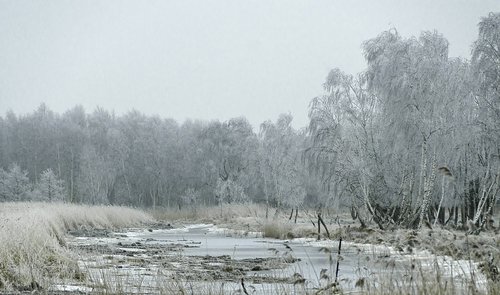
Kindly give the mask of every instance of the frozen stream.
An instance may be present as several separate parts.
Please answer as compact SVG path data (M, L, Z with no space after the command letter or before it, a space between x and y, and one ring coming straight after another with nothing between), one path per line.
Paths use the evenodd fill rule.
M80 265L89 272L95 285L112 284L119 285L121 291L143 293L158 293L158 287L167 285L171 288L191 289L191 293L222 293L242 292L241 278L245 280L248 292L253 294L286 293L303 293L327 286L335 280L335 271L338 258L338 241L318 241L310 239L276 240L262 237L260 233L238 232L219 228L210 224L197 224L174 229L165 229L153 230L139 229L106 237L75 237L69 244L83 251L80 258ZM423 252L403 253L386 246L346 243L342 243L338 281L343 290L357 290L364 279L372 281L385 280L406 280L420 269L435 272L438 264L440 275L444 278L453 277L457 285L465 288L471 268L475 269L474 265L464 261L457 261ZM159 293L169 293L170 289Z
M185 243L190 246L184 248L183 255L194 256L215 256L228 255L237 260L254 258L281 257L286 260L290 256L301 260L290 264L287 268L274 271L274 275L285 276L290 276L296 273L303 275L306 279L312 282L319 282L321 269L326 269L330 274L335 272L338 242L333 241L328 243L316 243L311 240L298 239L294 240L279 240L260 237L260 233L250 233L245 236L236 232L217 228L212 225L192 225L182 229L164 230L151 232L145 231L127 234L143 240L154 239L149 243ZM352 245L348 245L344 243L344 247L339 277L352 280L358 277L356 273L360 260L357 248L353 249ZM333 260L330 260L330 254L325 252L326 249L336 252L331 254Z

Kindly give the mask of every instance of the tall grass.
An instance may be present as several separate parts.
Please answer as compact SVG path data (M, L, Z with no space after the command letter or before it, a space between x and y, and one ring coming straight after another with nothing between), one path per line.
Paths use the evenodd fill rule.
M474 269L463 268L456 265L457 269L451 269L445 265L447 264L436 257L433 265L427 265L422 261L414 260L402 271L395 271L396 267L391 267L389 262L386 270L378 274L362 278L356 281L356 288L362 294L399 294L403 295L410 294L440 294L444 295L467 294L499 294L498 282L486 281L479 273L475 273Z
M68 231L82 229L115 229L125 227L132 227L153 221L152 217L142 211L121 207L76 205L57 203L0 203L0 289L7 290L29 290L47 287L51 280L65 278L82 279L82 274L79 270L76 262L71 253L65 246L65 236Z
M246 227L255 225L256 221L265 219L265 208L263 205L250 203L248 204L224 204L221 206L213 206L200 208L186 207L181 209L173 208L158 208L152 211L151 214L155 219L170 222L176 222L176 221L193 223L194 222L221 224L227 224L229 228L236 229L239 227L246 226Z

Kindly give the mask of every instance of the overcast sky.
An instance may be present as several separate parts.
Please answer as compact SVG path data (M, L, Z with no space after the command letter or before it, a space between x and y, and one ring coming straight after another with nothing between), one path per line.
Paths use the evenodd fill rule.
M322 84L330 69L337 67L351 74L364 70L365 65L360 46L362 42L394 27L405 37L419 35L422 30L438 30L450 41L450 56L470 57L471 43L477 38L477 22L491 11L500 11L500 0L491 0L361 1L291 1L208 0L150 1L42 1L0 0L0 113L2 117L9 109L19 114L32 111L44 101L50 109L60 113L80 103L89 113L99 106L122 114L134 108L144 113L183 121L187 118L208 120L213 119L226 120L232 117L246 116L255 128L266 119L275 120L280 113L289 112L294 116L294 127L307 126L307 110L310 99L322 93Z

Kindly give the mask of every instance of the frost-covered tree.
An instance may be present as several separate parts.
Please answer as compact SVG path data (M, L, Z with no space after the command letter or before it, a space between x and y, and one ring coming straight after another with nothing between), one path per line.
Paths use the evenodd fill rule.
M482 132L475 145L479 148L474 152L480 160L476 170L477 174L473 188L469 188L470 196L469 212L470 218L477 225L484 226L500 196L500 72L500 13L491 13L482 19L479 25L479 36L473 47L472 64L475 81L475 94L477 106L479 112L476 121Z
M83 202L93 204L109 204L108 196L108 192L113 181L115 173L106 159L104 155L98 153L92 145L88 144L83 148L80 160L82 163L78 184L80 189L81 199Z
M283 203L287 208L291 208L291 214L289 219L291 219L294 209L297 217L299 207L302 206L307 193L306 188L306 175L303 166L299 160L297 160L287 167L284 167L284 172L279 176L282 178L279 182L282 187L281 190L284 196ZM297 155L298 158L301 155Z
M295 209L301 204L305 196L305 171L301 161L301 141L302 137L292 128L291 124L293 117L288 114L281 114L275 123L268 121L261 124L260 133L260 152L259 157L260 173L264 183L264 192L266 196L266 203L268 207L271 201L279 210L286 206Z
M401 157L399 165L395 163L394 167L399 172L391 176L408 175L413 179L404 178L400 180L385 177L391 191L396 192L400 186L406 190L405 194L410 195L416 193L417 208L419 217L413 221L407 220L419 227L427 216L435 192L437 164L438 158L437 147L447 143L442 140L453 128L453 123L444 119L448 108L455 103L455 97L445 95L444 86L448 81L447 69L450 62L448 58L448 41L436 32L423 32L418 39L414 38L404 39L395 30L384 32L377 37L364 43L363 48L368 64L367 76L370 90L378 97L384 125L392 127L385 129L384 138L397 138L386 150L391 150L396 157ZM407 184L410 180L416 191L410 191ZM414 156L420 154L418 158Z
M65 193L64 190L63 181L58 178L50 168L41 173L39 181L35 187L32 198L38 201L59 202L64 200Z
M423 32L419 38L403 38L393 29L363 43L364 52L368 63L368 70L354 78L336 69L331 71L325 83L326 94L313 100L310 109L310 124L311 146L307 151L309 163L321 173L327 190L335 196L347 196L350 204L357 211L364 211L367 215L357 212L363 225L371 218L382 228L395 225L419 228L424 220L436 218L435 211L445 212L436 207L445 204L452 207L456 219L460 199L452 196L463 194L469 181L478 177L484 179L474 166L480 164L473 158L477 156L487 165L494 166L491 150L485 149L476 126L477 111L472 94L474 82L471 78L469 65L466 61L448 58L448 42L437 32ZM439 167L453 170L454 177L448 188L436 180ZM488 192L489 187L481 186Z
M69 202L81 202L78 185L81 169L81 153L87 139L86 128L87 130L87 123L85 111L82 106L77 106L65 112L60 118L58 125L60 126L58 139L56 144L58 147L57 152L58 170L57 172L59 177L65 181L65 185L67 189L68 199Z
M27 172L22 170L19 165L15 163L10 165L7 171L0 169L0 200L5 201L17 201L26 200L31 189Z
M188 188L185 192L181 197L183 204L189 208L195 213L199 204L198 204L200 196L200 192L196 190L193 188Z
M475 76L477 80L477 86L476 90L478 106L481 108L482 115L479 121L489 136L498 143L500 142L500 48L500 13L490 13L488 16L483 18L479 24L479 34L478 39L474 44L473 49L472 62Z
M227 203L229 204L234 203L244 203L248 201L248 197L245 193L243 187L236 182L229 179L227 180L218 179L215 190L215 194L220 204Z
M374 203L384 203L387 199L375 197L383 185L380 175L383 170L377 135L380 130L374 126L377 118L376 99L366 90L366 78L362 74L355 77L346 74L338 69L333 69L329 74L324 85L326 94L312 100L309 116L311 120L309 130L311 137L311 145L306 153L309 162L322 177L328 198L322 202L327 206L334 201L338 202L343 194L348 196L344 204L356 209L361 222L364 226L366 217L360 213L376 215Z
M202 162L199 164L206 169L204 173L208 173L208 184L213 187L215 192L221 192L214 197L220 198L225 195L229 196L234 194L226 194L222 192L225 190L234 191L235 195L239 195L239 189L246 197L248 192L254 184L252 176L253 167L257 161L255 157L258 145L257 138L248 121L244 118L234 118L224 122L212 122L205 127L200 133L198 140L202 149Z

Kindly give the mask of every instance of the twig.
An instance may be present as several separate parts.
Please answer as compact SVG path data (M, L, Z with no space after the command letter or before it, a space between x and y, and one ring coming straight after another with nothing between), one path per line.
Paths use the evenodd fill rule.
M244 282L244 278L241 278L241 285L243 289L243 292L247 295L249 295L248 291L246 289Z
M342 239L342 235L339 240L338 254L337 259L336 269L335 276L335 283L339 282L338 281L339 268L340 260L341 249Z
M321 216L321 213L318 213L318 223L321 223L323 226L327 234L327 237L330 238L330 234L328 229L326 225ZM319 224L318 226L318 235L319 233Z

